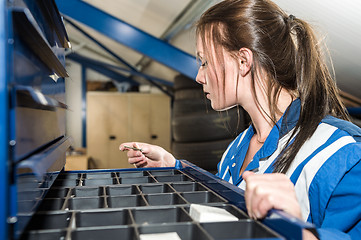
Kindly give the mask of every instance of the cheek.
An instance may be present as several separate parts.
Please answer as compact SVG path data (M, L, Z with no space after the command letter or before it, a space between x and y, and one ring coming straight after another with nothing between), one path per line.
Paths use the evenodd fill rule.
M234 85L234 78L232 69L231 68L228 74L226 71L226 75L224 80L222 76L218 78L215 71L208 71L207 74L207 80L208 90L212 91L211 104L213 109L216 110L220 110L230 107L228 106L233 106L235 103L236 93Z
M206 78L207 85L211 88L212 92L217 93L218 91L217 87L218 89L217 77L215 73L216 72L214 72L210 70L208 70L206 76L205 74Z
M215 87L214 94L216 95L213 101L212 102L212 108L215 110L221 110L228 107L230 98L230 94L233 94L223 87L225 87L222 81L221 83L218 83Z
M233 105L237 103L237 94L238 88L237 90L238 75L234 72L228 72L231 73L227 75L225 81L225 88L222 87L223 92L225 95L226 103L224 104L229 105Z

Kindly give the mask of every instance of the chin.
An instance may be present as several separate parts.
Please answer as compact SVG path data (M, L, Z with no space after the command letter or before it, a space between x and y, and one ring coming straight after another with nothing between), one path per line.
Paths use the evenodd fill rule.
M226 111L236 106L237 106L237 104L226 106L218 106L214 104L212 103L214 102L211 102L211 106L213 110L218 111Z
M215 102L211 101L211 105L212 109L216 111L220 111L221 108L215 104L213 103Z

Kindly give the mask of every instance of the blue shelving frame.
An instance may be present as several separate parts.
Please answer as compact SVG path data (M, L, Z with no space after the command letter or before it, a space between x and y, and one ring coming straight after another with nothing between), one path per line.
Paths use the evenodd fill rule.
M28 0L10 1L0 0L0 125L0 239L14 239L18 238L40 202L40 196L27 195L32 191L44 191L64 167L66 151L70 145L70 140L65 134L65 112L67 108L65 101L65 78L67 74L65 67L65 49L70 46L63 22L54 1ZM18 198L20 193L27 198L23 201Z
M195 57L173 46L168 43L149 34L119 19L112 16L81 0L71 0L67 1L61 0L56 0L60 12L68 17L86 25L92 28L106 36L138 52L147 56L156 61L181 73L190 78L195 79L198 69ZM82 8L82 12L78 10Z
M6 2L5 0L0 0L0 151L1 155L0 160L0 239L7 239L8 234L7 223L7 219L9 215L9 212L7 207L9 202L8 163L8 146L9 142L8 135L8 90L7 86L8 68L8 52L6 51L8 43L8 35L7 28L8 24Z

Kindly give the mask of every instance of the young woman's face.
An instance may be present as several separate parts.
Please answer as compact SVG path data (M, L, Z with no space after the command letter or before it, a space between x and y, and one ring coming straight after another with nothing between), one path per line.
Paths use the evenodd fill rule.
M202 84L204 92L207 98L211 101L211 105L213 109L219 111L228 109L238 104L237 100L237 96L236 89L237 91L238 67L237 62L232 58L230 54L223 50L223 59L217 59L215 51L212 44L211 49L204 49L202 41L198 36L197 47L197 55L200 61L200 65L196 79L198 83ZM213 57L211 62L206 56L205 51L212 53L206 55ZM224 68L221 66L224 61ZM212 61L214 64L211 64Z

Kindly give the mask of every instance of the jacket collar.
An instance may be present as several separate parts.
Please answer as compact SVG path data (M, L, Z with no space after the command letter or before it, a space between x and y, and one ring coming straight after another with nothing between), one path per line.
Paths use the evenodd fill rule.
M259 168L259 161L265 160L275 152L278 146L279 140L293 129L296 125L299 118L300 113L301 103L299 98L298 98L292 102L283 115L278 121L272 129L269 135L263 145L259 150L254 156L252 160L247 167L246 170L255 171ZM237 144L232 145L233 151L233 156L235 156L232 161L230 161L229 167L232 177L233 183L237 185L242 181L242 178L238 176L242 165L251 139L254 134L254 128L252 124L246 133L246 135L243 140L237 148Z

